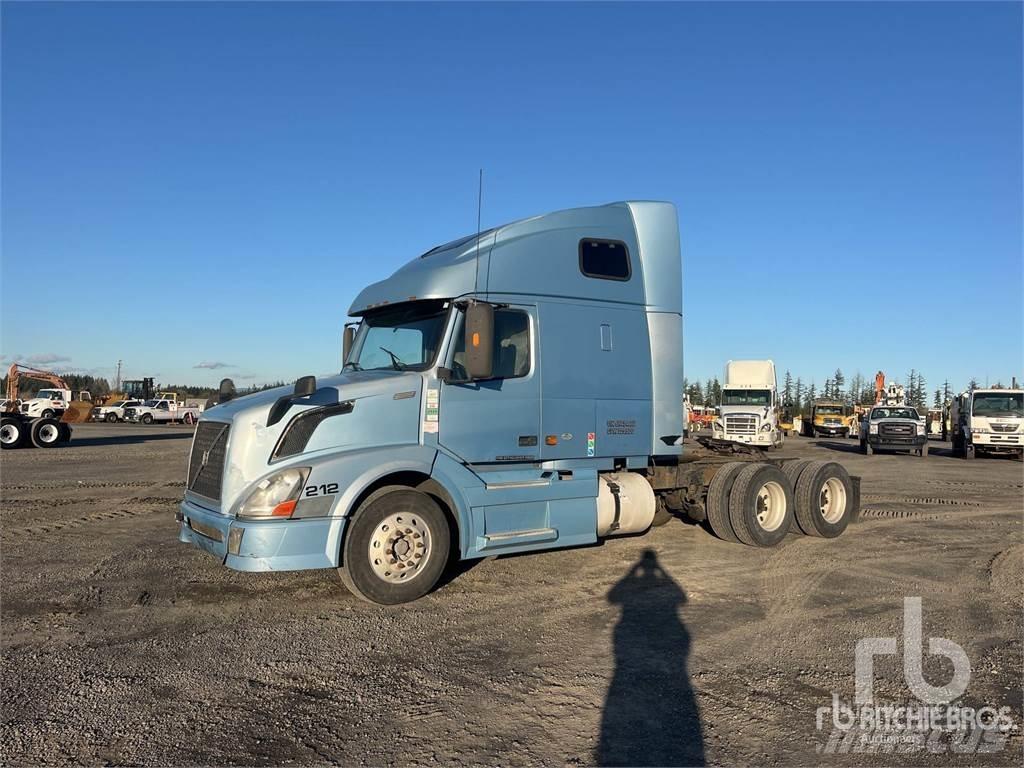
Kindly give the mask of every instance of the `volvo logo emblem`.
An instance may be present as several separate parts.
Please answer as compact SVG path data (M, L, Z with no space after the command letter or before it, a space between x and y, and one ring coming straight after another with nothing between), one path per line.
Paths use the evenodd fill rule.
M205 450L207 451L203 451L201 458L201 465L205 467L208 463L210 455L210 450Z

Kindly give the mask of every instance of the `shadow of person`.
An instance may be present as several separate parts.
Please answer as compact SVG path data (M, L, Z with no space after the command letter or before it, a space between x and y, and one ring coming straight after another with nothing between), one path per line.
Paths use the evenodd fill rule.
M614 631L615 670L607 695L603 712L597 764L605 766L705 766L704 746L697 702L686 670L691 638L679 616L679 607L686 602L685 592L661 567L653 550L647 549L626 575L612 587L607 596L609 603L622 606L621 617Z

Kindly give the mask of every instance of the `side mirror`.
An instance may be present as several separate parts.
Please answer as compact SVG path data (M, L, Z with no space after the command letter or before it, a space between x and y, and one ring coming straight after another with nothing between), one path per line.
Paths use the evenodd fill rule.
M316 377L312 375L307 375L296 380L294 387L294 395L297 397L303 397L311 395L315 393L317 388L317 384Z
M355 332L354 326L350 325L345 325L343 332L343 357L342 361L343 365L348 362L349 355L351 351L354 340Z
M491 303L473 302L467 307L465 317L465 368L469 379L490 379L493 374L494 307Z

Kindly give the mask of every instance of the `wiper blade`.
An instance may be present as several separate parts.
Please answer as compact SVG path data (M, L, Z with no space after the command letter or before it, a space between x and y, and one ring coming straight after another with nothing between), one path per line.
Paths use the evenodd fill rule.
M388 349L381 346L380 349L388 354L391 358L394 369L399 371L407 369L407 365L396 355Z
M344 371L351 366L352 370L359 371L364 370L359 364L353 361L348 361L343 366L342 371Z

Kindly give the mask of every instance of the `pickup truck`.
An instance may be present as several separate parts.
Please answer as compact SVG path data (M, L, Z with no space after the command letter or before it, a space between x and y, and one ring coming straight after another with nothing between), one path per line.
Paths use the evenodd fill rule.
M928 454L928 441L925 421L915 408L906 405L894 406L875 405L861 422L860 431L860 445L863 452L870 456L877 450L907 451L925 458Z
M91 412L90 416L93 421L113 423L125 420L125 412L127 408L137 407L142 405L143 401L139 400L119 400L106 405L94 407Z
M124 414L125 422L149 424L156 422L193 424L197 422L202 409L197 406L187 406L183 403L178 401L174 395L169 396L159 396L155 399L145 401L138 405L126 408Z

